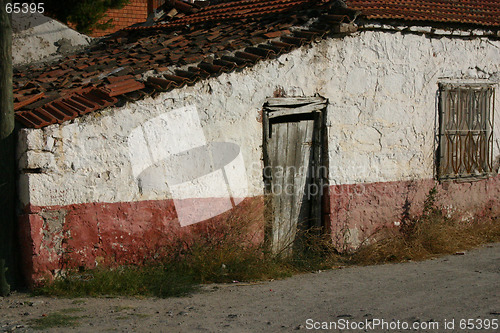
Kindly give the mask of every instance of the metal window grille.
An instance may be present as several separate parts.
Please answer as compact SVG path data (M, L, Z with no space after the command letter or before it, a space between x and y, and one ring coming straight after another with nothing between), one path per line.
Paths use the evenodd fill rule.
M440 120L439 143L438 175L439 179L450 179L488 176L493 170L493 134L494 88L490 85L472 84L466 85L440 84Z

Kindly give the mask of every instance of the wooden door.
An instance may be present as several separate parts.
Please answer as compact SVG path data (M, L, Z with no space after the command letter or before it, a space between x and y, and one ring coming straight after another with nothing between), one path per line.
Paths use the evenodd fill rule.
M308 98L269 98L264 106L264 178L268 209L268 224L266 236L272 252L277 255L286 256L291 254L298 230L314 227L321 227L321 195L323 191L323 181L326 176L322 161L322 150L325 110L327 101L321 97L312 97Z

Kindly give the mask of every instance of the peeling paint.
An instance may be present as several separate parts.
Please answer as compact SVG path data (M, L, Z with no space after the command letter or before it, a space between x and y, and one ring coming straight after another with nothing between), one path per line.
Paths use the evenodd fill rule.
M325 221L333 236L333 240L339 248L343 248L347 245L353 247L365 241L380 228L384 226L390 227L401 220L407 199L410 204L409 211L411 215L416 216L422 213L424 202L430 190L436 185L437 197L436 206L442 208L447 217L453 217L465 222L476 216L498 216L500 212L500 175L472 182L449 181L443 184L431 179L423 179L407 181L369 183L330 186L325 209ZM342 230L350 231L346 234Z

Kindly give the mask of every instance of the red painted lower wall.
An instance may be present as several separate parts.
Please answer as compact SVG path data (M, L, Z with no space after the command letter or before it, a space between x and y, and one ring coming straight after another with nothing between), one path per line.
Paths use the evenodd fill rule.
M130 264L142 264L164 255L163 251L182 240L187 243L194 241L198 235L208 233L215 236L226 231L228 227L234 227L234 223L242 223L249 228L248 241L260 243L263 239L263 197L247 198L232 210L211 219L182 228L176 214L173 200L146 201L113 203L94 203L44 207L28 207L26 214L19 217L19 229L24 271L29 287L57 275L61 269L80 267L93 268L99 265L108 266ZM225 204L227 199L213 199L207 199L211 205Z
M439 183L433 179L344 185L330 186L328 193L324 198L324 220L332 234L333 240L339 249L351 247L364 241L382 226L394 226L396 222L400 222L406 205L411 215L416 215L421 213L423 209L423 204L430 190L436 185L437 197L436 205L444 210L448 214L466 220L474 216L492 214L498 216L500 209L499 201L500 195L500 175L490 178L470 182L450 181Z
M28 207L25 214L20 217L20 237L25 274L30 287L55 275L61 270L70 267L94 268L98 265L110 266L128 264L141 264L163 255L163 251L180 240L187 243L196 241L197 234L212 237L224 232L230 221L250 225L248 239L254 242L262 242L264 238L264 197L255 197L246 199L233 210L201 223L181 227L177 218L173 201L169 200L111 203L94 203L44 207ZM378 228L399 222L407 205L411 214L419 214L422 210L424 201L431 188L438 187L437 204L450 214L459 216L465 219L475 215L500 213L498 198L500 198L500 176L473 182L446 182L440 184L433 180L421 180L330 186L324 198L324 221L332 233L333 240L339 249L358 244L374 233ZM206 199L212 205L225 204L226 199Z

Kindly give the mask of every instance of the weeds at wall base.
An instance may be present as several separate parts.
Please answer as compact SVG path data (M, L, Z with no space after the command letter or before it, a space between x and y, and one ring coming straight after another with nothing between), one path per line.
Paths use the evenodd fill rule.
M380 232L381 239L371 244L362 247L352 254L349 260L352 264L367 265L396 262L423 260L472 249L486 243L500 242L500 218L463 223L448 220L442 214L434 214L421 221L412 234L402 234L397 230L386 229Z
M141 267L137 266L125 266L113 269L105 268L83 271L70 271L65 277L57 279L35 290L35 294L69 297L96 296L135 296L140 295L162 297L182 296L196 291L200 284L242 282L285 278L298 273L330 269L340 266L377 264L415 260L422 260L469 249L490 242L500 242L500 217L486 217L464 221L447 217L435 205L435 192L430 192L421 215L414 217L408 215L399 228L384 228L372 237L377 241L363 245L353 252L340 254L333 245L331 235L325 235L309 229L300 235L299 241L294 244L293 255L286 258L275 258L261 243L248 240L249 226L256 222L229 216L225 224L200 226L196 232L187 239L180 240L163 251L174 255ZM262 215L256 214L255 219Z
M437 191L434 186L429 192L424 202L423 212L418 216L410 216L409 211L410 205L406 202L403 211L401 225L399 229L386 228L379 231L375 236L376 241L362 246L351 255L349 261L354 264L361 264L365 265L414 260L423 260L457 252L471 249L485 243L500 242L500 216L483 216L465 220L459 216L451 217L446 216L441 208L437 207Z
M204 251L200 248L195 250L192 256L186 254L184 262L137 267L131 266L114 269L97 269L84 272L74 272L45 286L35 290L35 294L68 297L99 296L107 295L114 296L135 296L140 295L162 297L182 296L197 291L200 284L207 283L226 283L265 280L286 278L294 274L329 269L340 266L381 264L426 259L470 249L485 243L500 241L500 219L493 219L489 221L478 221L464 225L458 225L438 215L431 216L420 224L412 237L403 236L398 230L383 230L384 238L374 243L362 247L350 254L340 255L330 248L319 248L315 251L297 253L292 258L277 260L266 256L261 249L255 249L251 252L243 253L223 250L211 252Z

